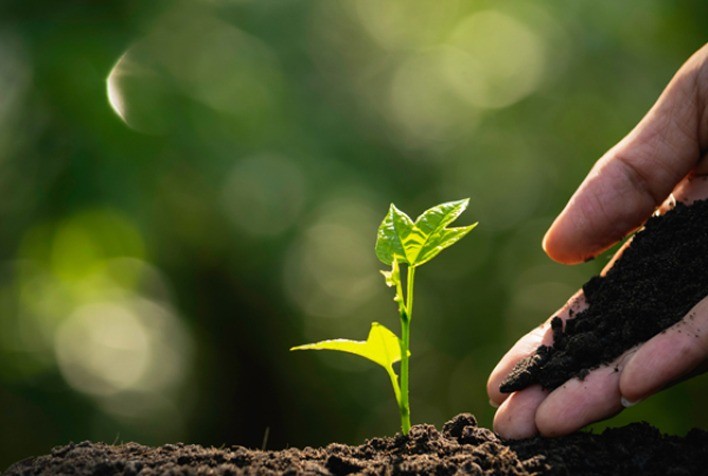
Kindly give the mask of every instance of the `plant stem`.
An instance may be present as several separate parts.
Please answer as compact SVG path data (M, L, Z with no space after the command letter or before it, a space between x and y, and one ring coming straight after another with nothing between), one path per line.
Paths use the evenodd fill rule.
M416 267L409 266L407 269L407 289L406 296L407 300L406 302L408 321L412 320L413 304L413 294L415 271Z
M402 340L401 345L402 349L400 370L401 372L401 379L400 401L399 405L401 420L401 428L404 435L408 434L411 425L410 421L409 388L409 358L407 349L409 348L409 326L410 320L402 318L401 322L402 326Z
M415 274L415 267L408 266L407 271L407 288L404 307L401 313L401 362L400 397L399 406L401 418L401 426L403 434L407 435L410 429L409 380L409 359L410 337L410 325L413 309L413 294Z

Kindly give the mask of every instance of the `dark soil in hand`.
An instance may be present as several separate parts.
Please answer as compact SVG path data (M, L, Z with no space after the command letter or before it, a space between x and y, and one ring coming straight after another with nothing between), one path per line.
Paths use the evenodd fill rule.
M705 474L705 463L708 459L708 432L693 430L685 437L662 436L659 431L644 422L606 431L600 435L581 433L554 439L535 438L519 441L503 441L488 429L478 427L472 414L461 414L444 425L442 433L430 425L414 425L407 437L374 438L359 446L331 444L324 448L287 449L279 451L253 450L237 446L225 448L206 448L196 445L174 444L153 448L131 443L116 446L87 442L54 448L49 455L26 459L7 469L6 476L28 475L282 475L457 475L461 474L484 475L676 475Z
M629 349L649 339L682 319L700 301L708 294L708 201L703 200L688 206L680 204L662 216L649 218L642 230L635 234L630 245L604 277L595 276L582 287L589 307L563 323L559 317L554 317L551 323L554 341L552 346L540 346L532 356L519 362L500 387L502 392L509 393L538 383L547 389L554 389L573 377L584 378L590 370L611 362Z

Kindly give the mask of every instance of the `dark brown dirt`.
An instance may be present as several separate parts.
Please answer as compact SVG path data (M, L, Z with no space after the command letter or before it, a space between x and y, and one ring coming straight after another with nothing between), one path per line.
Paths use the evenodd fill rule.
M6 471L5 476L54 475L292 475L527 475L675 475L706 474L705 463L708 459L708 432L693 430L685 437L662 436L659 431L644 422L606 431L601 435L582 433L555 439L534 438L520 441L503 441L488 429L478 427L472 414L461 414L444 425L441 433L430 425L415 425L407 437L374 438L359 446L331 444L324 448L287 449L279 451L253 450L238 446L215 449L196 445L174 444L153 448L131 443L114 446L101 443L86 442L54 448L49 455L28 459L15 464Z
M590 370L611 362L627 350L649 339L682 319L708 292L708 201L703 200L688 206L680 204L662 216L649 218L642 230L635 234L630 245L604 277L595 276L582 287L588 307L563 324L559 317L554 317L551 323L554 341L552 346L540 346L533 355L519 363L501 385L501 392L510 393L538 383L547 389L554 389L573 377L584 378Z

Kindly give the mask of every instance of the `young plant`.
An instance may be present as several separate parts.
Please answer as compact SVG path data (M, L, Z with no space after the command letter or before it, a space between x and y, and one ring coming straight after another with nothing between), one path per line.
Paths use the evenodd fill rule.
M392 203L378 230L375 250L378 260L391 267L390 271L381 271L388 286L395 289L394 301L397 303L401 326L401 339L380 323L373 322L366 342L343 339L334 339L293 347L289 350L333 350L355 354L368 359L382 366L389 376L399 409L403 434L407 435L410 428L409 384L410 328L413 312L415 273L418 268L458 241L473 229L478 223L462 227L448 227L467 207L469 199L465 199L441 204L429 209L413 220ZM392 365L400 361L400 381ZM401 278L401 265L405 266L406 274L405 283Z

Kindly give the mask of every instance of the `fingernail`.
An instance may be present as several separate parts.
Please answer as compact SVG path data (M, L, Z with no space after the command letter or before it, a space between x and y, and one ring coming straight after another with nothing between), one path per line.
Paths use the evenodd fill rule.
M500 404L499 404L494 401L490 399L489 402L490 406L491 406L496 409L499 408Z
M634 400L636 401L631 401L625 398L626 397L621 397L621 403L623 407L628 408L633 406L637 404L642 401L642 399Z

